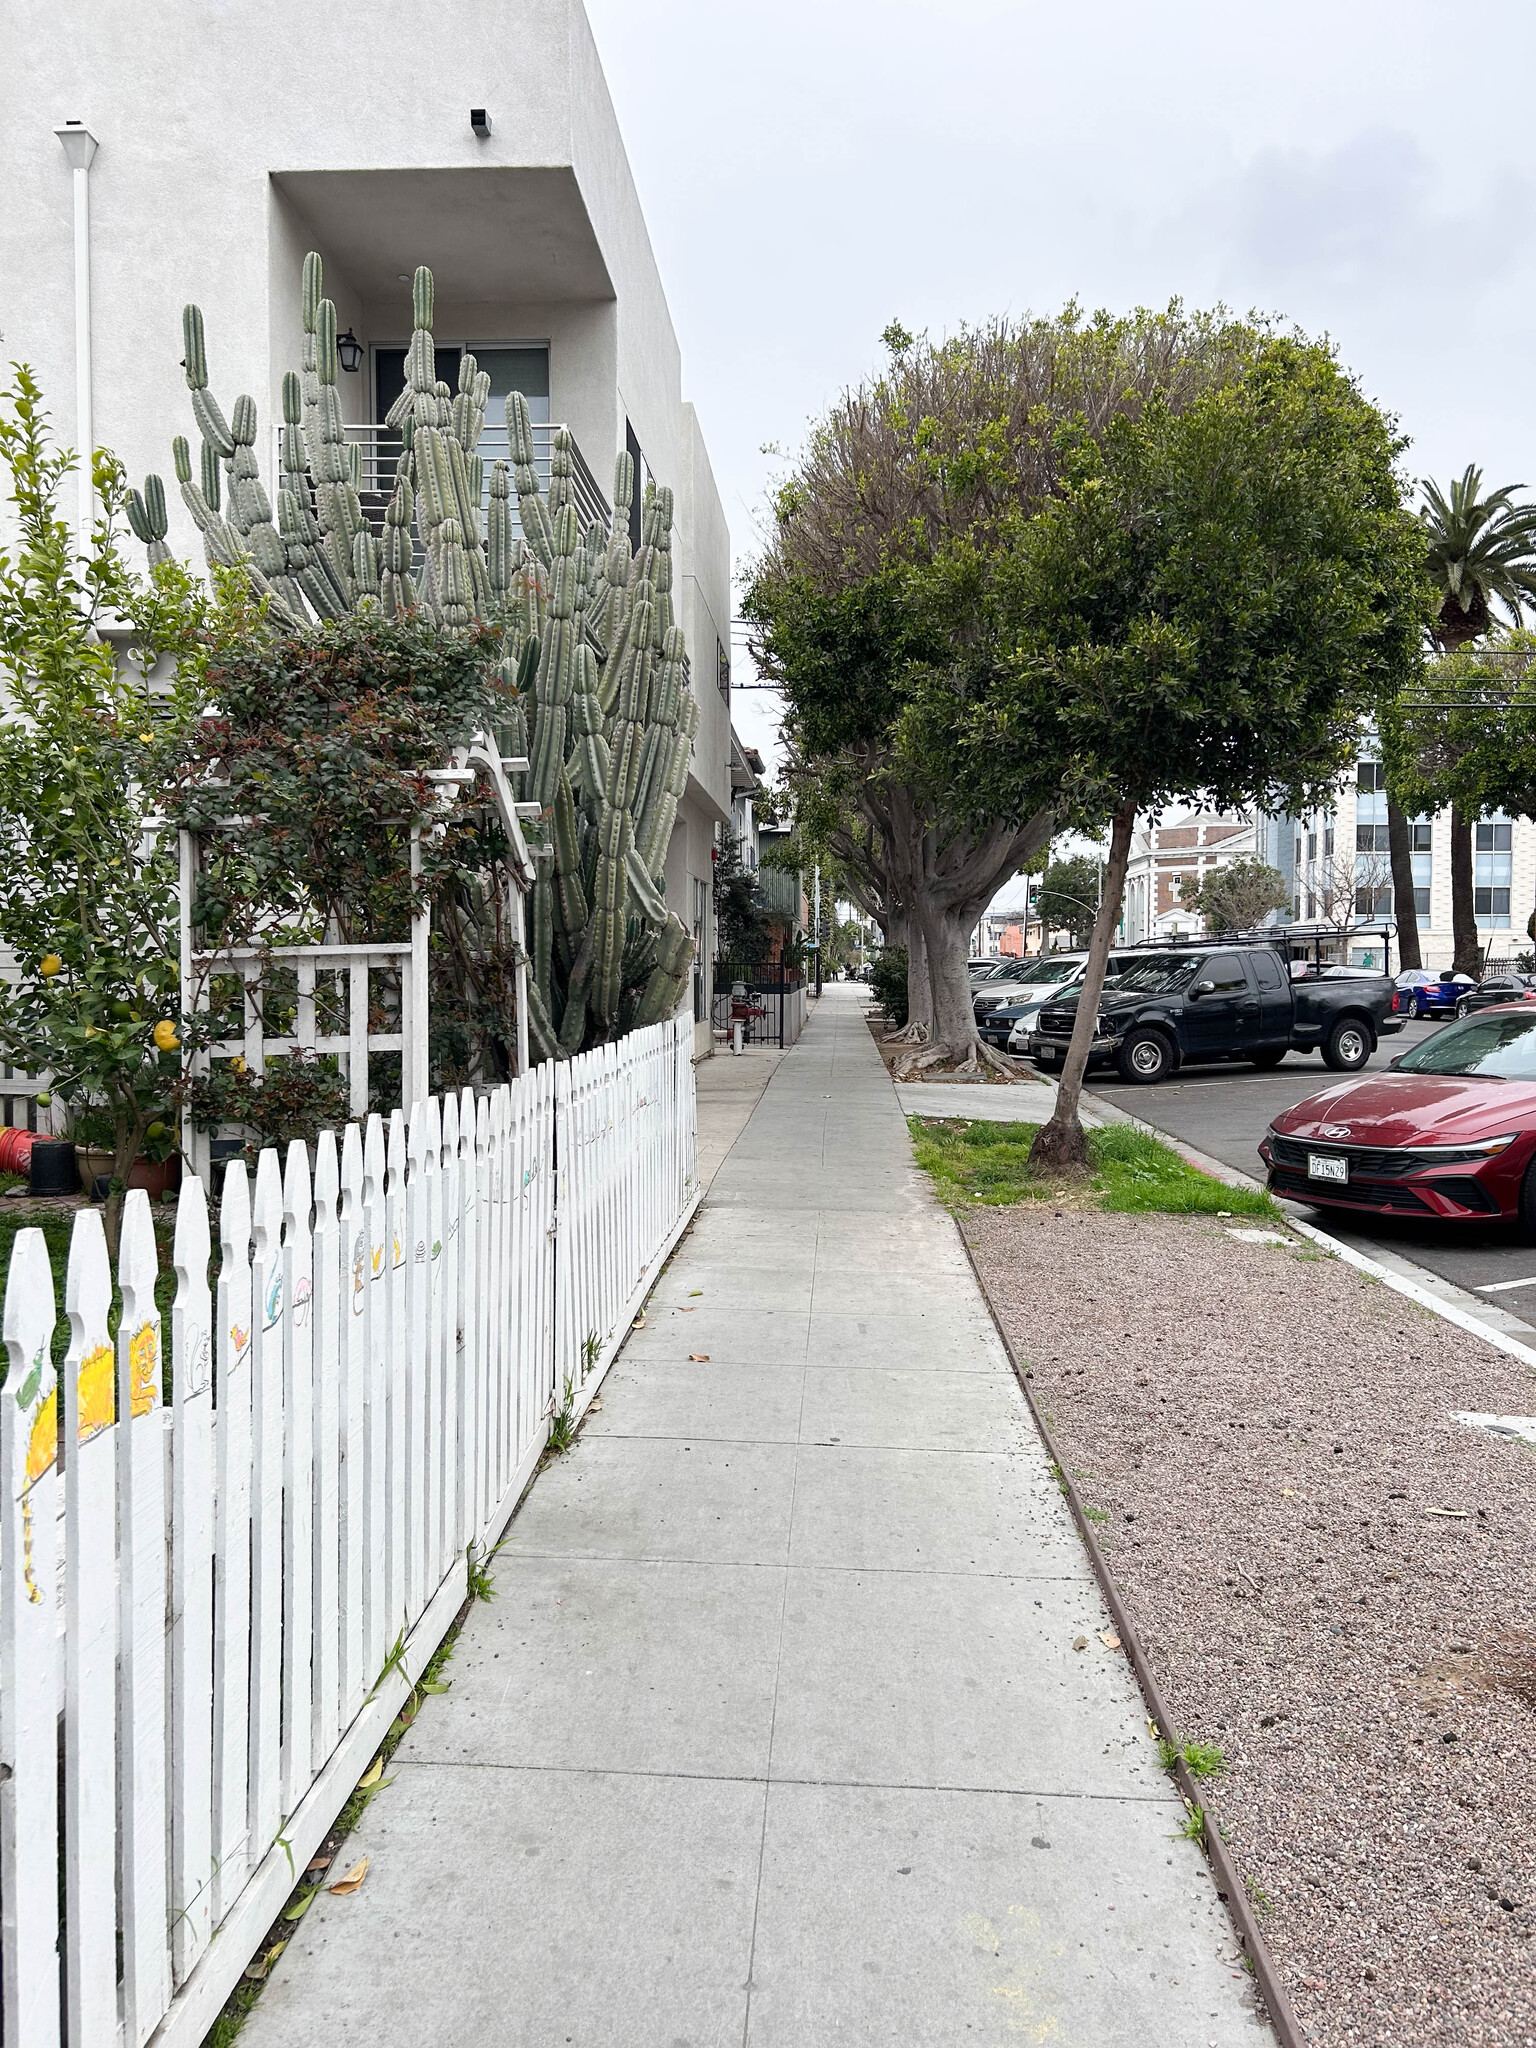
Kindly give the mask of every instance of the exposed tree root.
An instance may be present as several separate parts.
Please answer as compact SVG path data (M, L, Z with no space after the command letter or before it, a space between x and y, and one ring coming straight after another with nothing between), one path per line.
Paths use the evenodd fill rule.
M902 1043L919 1044L926 1044L929 1036L929 1026L919 1021L913 1021L906 1026L885 1034L883 1043L890 1044Z
M1013 1080L1033 1073L1027 1062L1017 1057L1000 1052L978 1040L969 1047L958 1048L946 1041L921 1045L898 1060L893 1070L893 1079L908 1080L930 1068L952 1063L956 1077L993 1072Z

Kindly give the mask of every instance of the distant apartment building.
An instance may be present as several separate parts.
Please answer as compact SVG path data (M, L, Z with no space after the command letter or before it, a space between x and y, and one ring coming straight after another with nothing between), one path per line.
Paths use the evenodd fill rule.
M256 452L273 502L273 425L281 420L282 374L299 361L301 262L316 249L338 317L346 435L361 446L365 502L399 449L383 422L403 379L415 266L435 272L438 375L453 385L465 349L492 378L482 456L505 455L507 394L525 394L545 483L554 425L574 434L578 506L606 513L616 453L627 447L636 460L636 500L625 512L638 541L639 493L651 477L676 493L674 598L702 714L666 870L667 897L710 959L712 850L732 811L729 534L698 419L682 394L680 348L582 0L445 0L426 18L376 33L353 12L279 0L259 9L149 0L130 8L80 0L50 32L9 10L28 60L0 68L0 167L7 196L4 232L5 353L37 370L60 439L78 440L77 369L83 366L96 443L114 449L134 479L171 472L171 436L194 431L180 361L182 304L195 299L205 313L212 387L226 407L243 391L256 397L262 429ZM77 361L72 162L89 162L89 359ZM170 545L202 566L201 544L172 487ZM75 122L67 157L54 131Z
M1383 963L1382 927L1396 928L1396 908L1389 853L1385 780L1377 742L1366 734L1352 772L1339 783L1331 805L1299 817L1183 809L1137 820L1127 875L1121 935L1128 941L1201 933L1205 922L1185 896L1211 870L1231 861L1258 859L1281 873L1289 901L1270 921L1303 926L1322 935L1324 950L1341 961L1378 966ZM1480 944L1488 963L1509 962L1533 947L1525 929L1536 899L1536 823L1492 813L1473 824L1474 903ZM1423 964L1432 970L1450 964L1453 951L1450 875L1450 812L1409 820L1415 903ZM1394 970L1399 962L1394 936L1391 955Z

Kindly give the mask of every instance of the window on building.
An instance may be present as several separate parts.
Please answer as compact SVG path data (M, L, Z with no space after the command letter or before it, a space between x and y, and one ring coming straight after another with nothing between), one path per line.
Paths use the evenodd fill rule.
M1315 861L1317 856L1318 838L1317 832L1315 830L1307 834L1306 851L1306 858L1309 863Z
M1374 877L1364 883L1357 883L1355 898L1356 917L1369 918L1391 915L1393 906L1393 892L1391 882L1382 882Z
M1331 826L1324 831L1324 857L1329 859L1333 856L1335 848L1335 829Z
M1362 759L1357 763L1357 791L1364 794L1385 794L1386 785L1383 764L1376 760Z
M1303 840L1299 835L1295 841L1295 867L1299 870L1303 861Z
M1386 823L1356 823L1356 851L1360 853L1377 853L1386 854L1389 850L1389 829Z
M1422 817L1411 821L1411 846L1414 853L1430 853L1432 845L1432 825L1430 820Z
M643 500L643 476L645 461L637 435L631 422L625 418L626 446L634 465L634 477L631 501L628 511L628 521L632 551L638 551L641 543L641 519Z
M1512 873L1512 821L1496 814L1491 818L1477 822L1474 829L1474 907L1478 924L1494 929L1509 929Z

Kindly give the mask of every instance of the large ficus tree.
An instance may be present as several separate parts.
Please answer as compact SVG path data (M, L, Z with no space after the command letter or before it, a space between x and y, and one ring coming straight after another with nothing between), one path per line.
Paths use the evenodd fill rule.
M775 524L745 597L762 666L785 686L789 732L805 765L836 777L878 858L886 928L909 946L911 1034L932 1041L913 1061L981 1061L966 972L969 933L998 886L1035 861L1057 829L1099 825L1121 805L1114 772L1082 756L1075 735L1047 690L1020 689L1020 675L1036 675L1031 641L1019 639L1021 577L1048 539L1091 552L1052 564L1064 616L1149 559L1156 535L1138 524L1130 564L1087 527L1061 528L1062 507L1086 505L1116 467L1111 441L1127 451L1148 421L1171 421L1243 383L1263 337L1218 317L1169 312L1087 320L1073 307L1054 319L993 323L936 345L888 334L893 358L884 374L845 396L818 426L775 500Z
M1397 693L1417 673L1427 604L1420 529L1405 509L1393 424L1364 399L1327 347L1250 326L1228 326L1200 388L1120 408L1101 434L1081 436L1062 461L1054 494L1033 513L1013 519L993 563L993 599L1006 652L993 686L964 712L955 747L954 785L978 818L1020 785L1057 777L1061 802L1109 818L1112 830L1102 900L1055 1113L1035 1143L1043 1163L1079 1164L1085 1155L1077 1107L1137 812L1184 800L1295 810L1326 801L1370 708ZM897 751L933 747L946 722L928 681L902 710Z

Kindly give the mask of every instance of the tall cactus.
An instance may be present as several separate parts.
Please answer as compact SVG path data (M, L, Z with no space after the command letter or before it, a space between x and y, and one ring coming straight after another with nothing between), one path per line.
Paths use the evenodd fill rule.
M543 807L527 830L536 872L527 922L529 1034L536 1056L559 1058L672 1012L688 984L693 940L665 903L663 872L700 713L689 684L684 635L673 619L672 492L648 485L638 550L631 554L629 521L635 470L627 452L616 460L613 514L581 527L574 446L564 428L550 435L550 488L540 491L533 428L522 394L506 396L507 458L484 469L481 452L491 379L466 351L453 392L437 378L433 331L435 284L427 267L415 271L404 385L385 422L401 450L393 481L366 477L358 442L348 440L338 383L336 306L325 296L321 258L312 252L302 266L300 369L284 377L273 509L261 481L256 403L242 395L227 420L211 390L202 312L190 304L183 314L184 366L201 444L199 485L185 439L173 445L182 498L202 533L209 563L242 567L280 625L297 627L374 606L387 616L427 613L445 633L488 628L497 694L495 740L505 758L527 758L528 772L510 771L514 791ZM153 475L128 500L129 521L155 562L167 559L165 489Z

